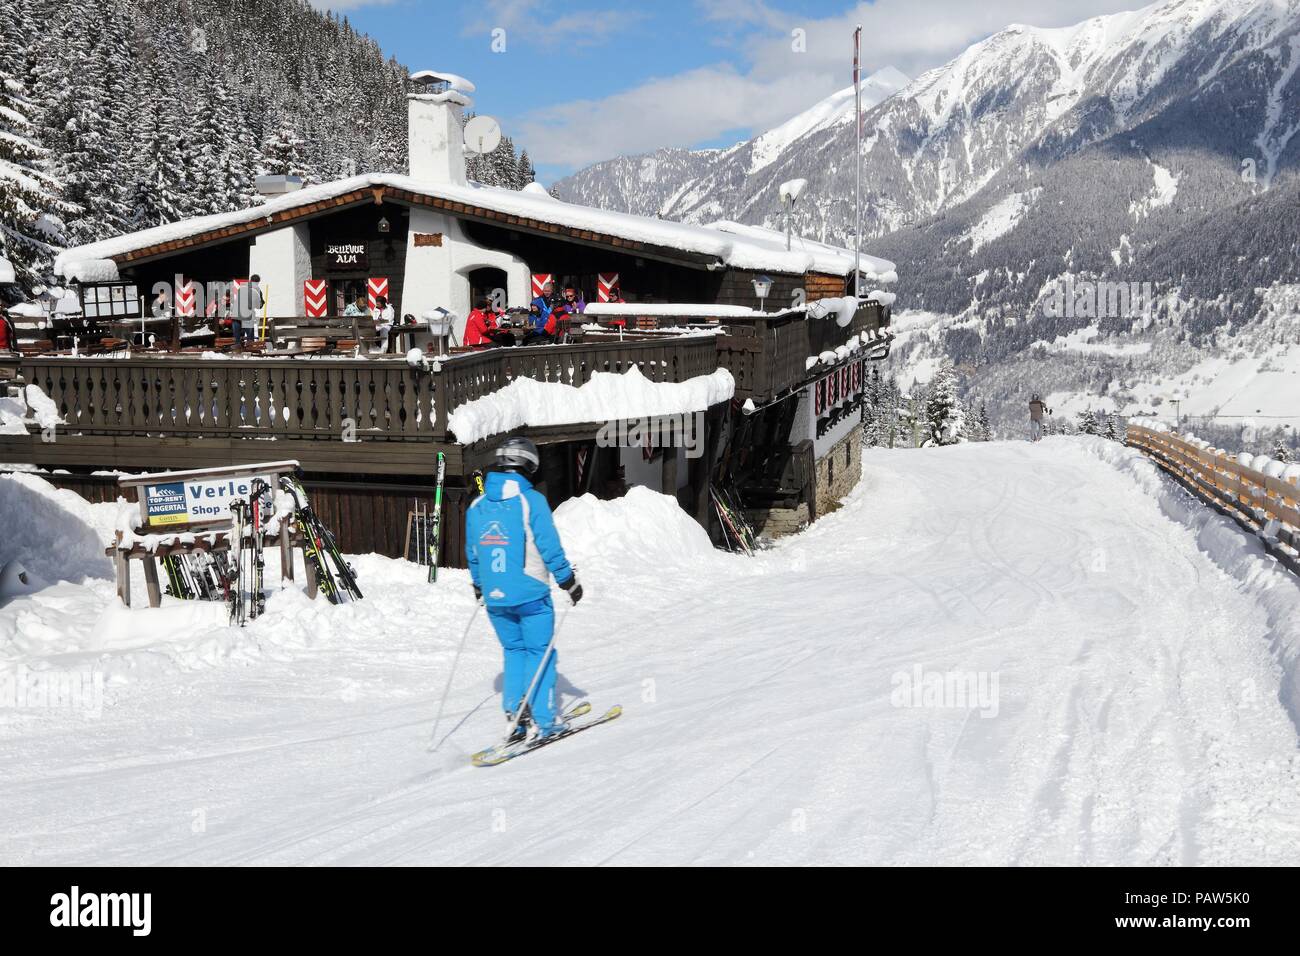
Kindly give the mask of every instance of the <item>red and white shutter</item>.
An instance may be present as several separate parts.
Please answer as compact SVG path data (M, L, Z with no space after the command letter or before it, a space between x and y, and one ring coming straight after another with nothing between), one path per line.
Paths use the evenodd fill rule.
M377 298L381 296L388 300L389 296L389 279L386 277L372 277L367 280L367 294L368 306L373 313L377 310Z
M620 285L619 278L619 273L598 273L598 301L603 302L608 302L616 297Z
M822 415L824 407L824 388L825 380L823 379L816 382L814 388L814 416L818 418Z
M323 279L310 279L304 281L304 313L306 317L323 317L327 315L327 281Z
M542 295L544 287L549 283L553 281L553 274L532 274L531 279L532 296L535 298Z
M193 280L182 280L178 276L178 282L176 286L174 303L175 313L178 317L194 317L196 313L196 286Z

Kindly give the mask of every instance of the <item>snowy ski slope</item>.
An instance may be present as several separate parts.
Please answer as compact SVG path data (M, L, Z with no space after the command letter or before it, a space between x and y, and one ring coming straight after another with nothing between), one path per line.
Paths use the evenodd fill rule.
M733 864L867 863L1118 864L1300 863L1300 775L1295 718L1300 585L1266 566L1249 539L1181 498L1134 453L1099 440L1054 440L866 453L864 480L838 512L752 561L715 552L668 500L640 489L618 503L569 502L558 519L588 595L560 631L562 690L626 708L622 719L497 769L471 769L467 757L502 730L493 690L500 657L480 615L459 668L438 754L425 751L447 668L472 607L464 571L427 586L421 569L366 555L357 559L366 601L336 609L287 591L271 597L267 616L240 634L221 627L220 609L170 604L159 611L119 609L93 556L80 557L92 529L110 527L113 507L81 505L32 479L0 478L0 519L17 507L36 508L65 551L59 563L75 578L0 606L0 666L103 670L106 699L97 719L61 710L0 710L0 863ZM925 694L932 674L969 677L985 693L975 702ZM12 537L0 544L0 562L24 545Z

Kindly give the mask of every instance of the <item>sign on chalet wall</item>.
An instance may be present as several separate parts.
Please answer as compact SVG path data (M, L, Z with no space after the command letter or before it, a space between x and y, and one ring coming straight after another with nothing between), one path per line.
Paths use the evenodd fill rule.
M368 255L365 243L330 243L325 246L326 264L327 269L342 270L363 270L368 268Z
M439 233L428 234L420 233L414 233L414 246L419 247L440 247L443 243L443 234Z

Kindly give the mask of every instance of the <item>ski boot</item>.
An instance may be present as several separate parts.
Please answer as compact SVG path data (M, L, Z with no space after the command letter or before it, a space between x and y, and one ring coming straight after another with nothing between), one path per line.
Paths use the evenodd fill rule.
M504 741L505 745L510 745L523 742L528 738L529 732L532 727L531 713L529 708L525 707L516 727L515 722L515 715L512 711L506 713L508 735ZM513 726L513 732L510 731Z

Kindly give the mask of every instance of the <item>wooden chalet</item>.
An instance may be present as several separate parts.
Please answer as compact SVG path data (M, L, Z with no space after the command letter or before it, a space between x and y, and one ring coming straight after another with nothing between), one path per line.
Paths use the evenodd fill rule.
M179 222L66 251L57 265L88 305L84 324L101 301L114 317L111 349L99 349L88 326L73 355L66 341L24 347L17 375L52 401L61 423L0 436L0 461L48 468L56 482L95 500L114 497L117 479L96 472L220 467L281 458L301 461L315 506L347 551L401 554L409 514L432 499L435 453L448 456L442 561L462 564L469 474L489 464L499 435L457 436L452 424L457 408L491 397L519 377L582 387L595 373L637 370L653 383L684 383L726 369L734 380L734 394L703 409L703 446L689 454L674 445L609 447L597 440L602 420L516 428L543 447L542 485L553 505L574 495L616 496L635 483L671 494L717 536L709 485L724 487L740 500L761 532L794 531L833 505L860 474L859 410L868 362L888 351L889 295L845 299L853 282L853 253L795 239L791 252L777 233L729 224L691 226L572 205L535 191L517 192L466 182L460 136L469 83L418 85L411 94L410 175L375 174L285 191L246 211ZM432 334L424 320L442 308L463 323L473 297L499 290L509 306L525 306L542 275L579 289L590 306L583 326L573 325L562 344L467 352ZM154 326L133 302L167 289L176 313L176 293L246 278L259 273L267 299L263 346L232 353L202 311ZM341 315L345 303L372 291L382 279L390 302L416 322L396 329L393 350L379 355L368 323ZM892 264L863 256L861 271L869 289L894 279ZM308 293L324 289L326 315L310 316ZM612 277L626 305L600 305ZM423 350L425 362L407 361L410 347ZM768 284L761 300L754 280Z

